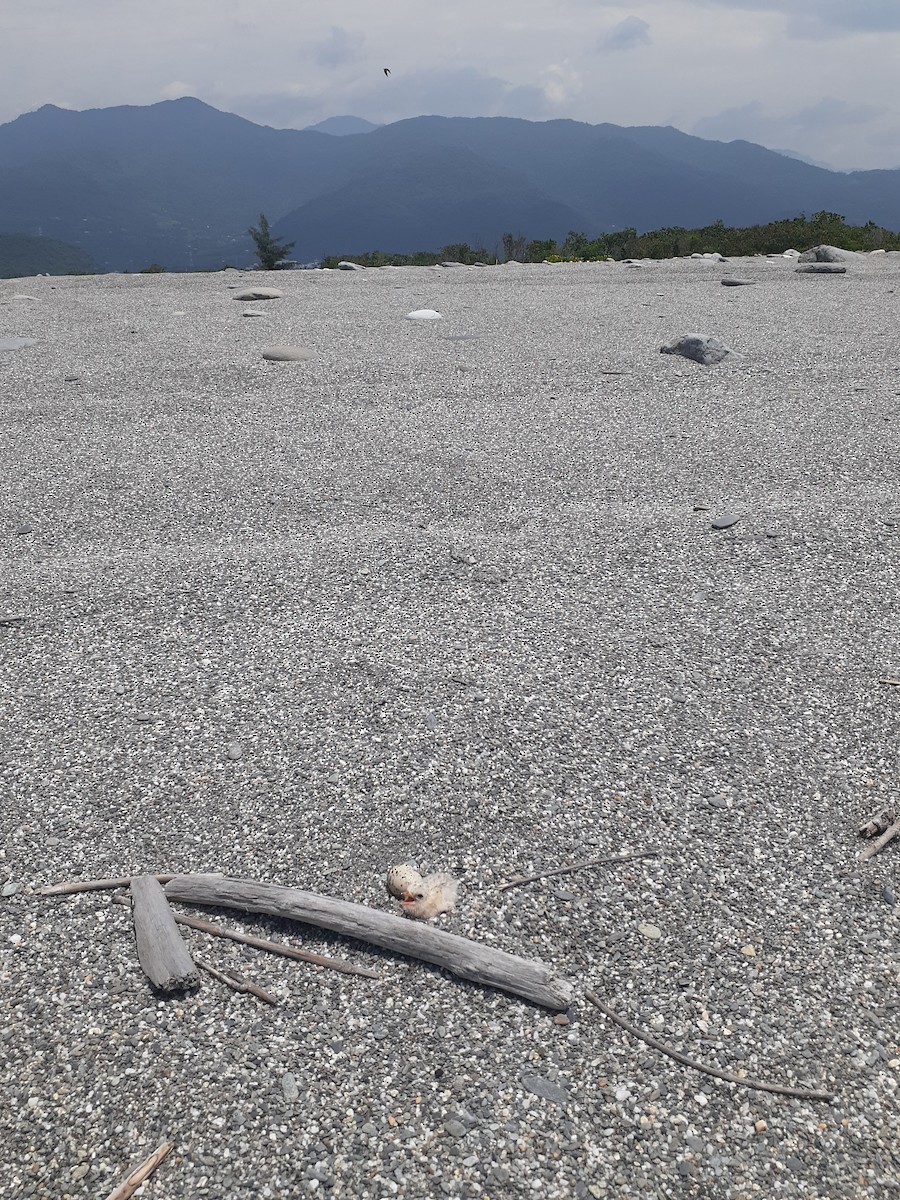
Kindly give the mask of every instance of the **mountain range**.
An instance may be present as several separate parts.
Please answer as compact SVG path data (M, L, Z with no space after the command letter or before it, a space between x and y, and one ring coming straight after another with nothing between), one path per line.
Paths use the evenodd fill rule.
M535 122L511 118L454 118L422 116L381 126L346 116L307 130L276 130L218 110L192 97L144 106L124 106L78 112L47 105L0 126L0 233L47 237L79 247L103 270L139 270L154 262L175 271L252 264L255 255L247 230L264 211L277 238L295 242L293 257L302 261L375 250L406 253L462 242L494 250L505 232L561 240L572 229L590 236L631 226L642 231L670 226L749 225L823 211L839 212L848 222L900 227L900 170L837 172L743 141L723 143L690 136L670 127L627 127L562 120Z

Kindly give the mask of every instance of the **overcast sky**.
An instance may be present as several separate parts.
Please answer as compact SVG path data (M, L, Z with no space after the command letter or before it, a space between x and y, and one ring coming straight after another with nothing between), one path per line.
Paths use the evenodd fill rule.
M300 129L330 116L352 114L380 123L423 114L568 118L594 123L674 125L683 131L718 140L745 138L840 168L900 166L900 0L662 0L624 4L601 0L216 0L0 0L0 124L46 103L78 109L153 102L189 95L262 124Z

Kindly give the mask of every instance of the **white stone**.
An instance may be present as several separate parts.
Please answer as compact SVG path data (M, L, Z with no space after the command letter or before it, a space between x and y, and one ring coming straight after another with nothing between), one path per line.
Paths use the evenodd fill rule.
M429 309L419 309L406 314L406 319L415 320L432 320L441 319L441 314L435 310Z

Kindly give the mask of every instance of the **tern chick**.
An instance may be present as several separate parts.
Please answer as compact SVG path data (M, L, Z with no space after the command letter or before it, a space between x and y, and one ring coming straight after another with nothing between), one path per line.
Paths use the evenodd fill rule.
M458 881L446 872L433 873L423 878L419 872L407 864L399 864L388 869L386 884L389 894L398 899L405 914L418 920L431 920L442 913L453 911L457 899Z

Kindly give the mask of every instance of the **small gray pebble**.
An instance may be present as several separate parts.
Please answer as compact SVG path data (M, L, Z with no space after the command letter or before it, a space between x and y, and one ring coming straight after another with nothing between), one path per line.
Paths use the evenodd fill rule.
M726 512L713 519L712 523L712 528L718 530L728 529L739 522L740 517L734 514Z

